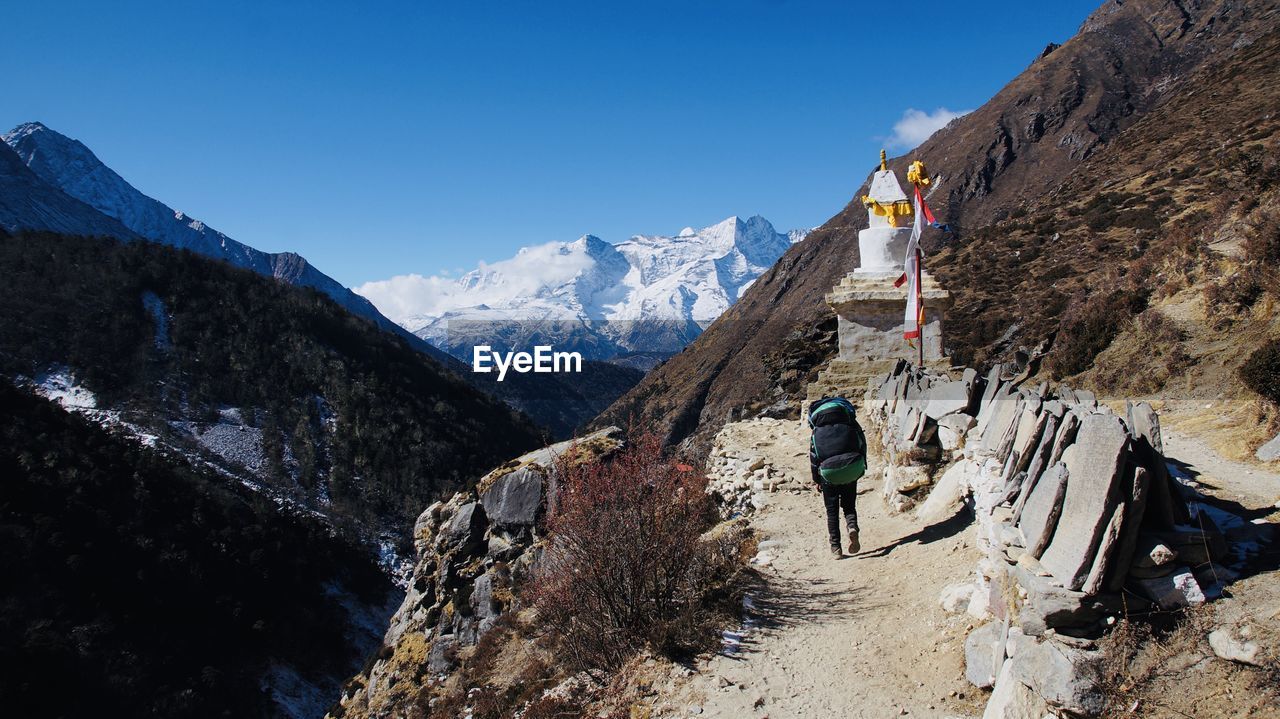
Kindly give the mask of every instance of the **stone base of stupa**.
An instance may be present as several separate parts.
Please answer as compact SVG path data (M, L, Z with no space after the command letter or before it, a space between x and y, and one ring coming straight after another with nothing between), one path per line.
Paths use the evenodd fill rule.
M810 401L832 393L857 400L865 390L869 380L887 373L899 359L920 365L920 344L924 343L924 366L944 371L951 364L943 353L942 333L946 309L951 305L951 295L927 272L923 274L923 296L925 315L922 338L910 346L903 336L907 286L893 287L901 272L880 273L860 271L846 275L825 299L838 316L839 352L808 389Z

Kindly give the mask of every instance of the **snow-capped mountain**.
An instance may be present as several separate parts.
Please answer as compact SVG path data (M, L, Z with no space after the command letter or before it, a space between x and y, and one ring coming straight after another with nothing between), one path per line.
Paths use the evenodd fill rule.
M9 231L30 230L79 235L133 238L134 234L120 223L47 183L30 170L21 158L6 144L0 142L0 228Z
M766 219L756 216L746 220L734 216L704 229L685 228L676 236L636 236L615 245L589 234L573 241L521 249L515 257L480 267L455 280L411 275L366 284L355 290L370 299L387 315L431 343L468 361L474 344L488 344L500 349L526 349L536 344L551 344L559 350L577 350L587 358L604 359L628 352L673 353L679 351L734 302L794 243L804 239L807 229L780 234Z
M317 289L351 311L390 329L393 325L371 303L310 265L305 259L294 253L267 253L243 244L139 191L99 160L88 147L37 122L25 123L0 136L7 145L0 157L0 182L6 175L6 159L13 160L10 148L43 185L55 188L66 195L52 211L43 209L49 202L33 209L28 201L11 213L0 212L0 220L7 229L47 229L73 234L91 234L133 239L137 237L197 252L289 283ZM17 178L28 186L33 178ZM91 209L101 213L93 222Z

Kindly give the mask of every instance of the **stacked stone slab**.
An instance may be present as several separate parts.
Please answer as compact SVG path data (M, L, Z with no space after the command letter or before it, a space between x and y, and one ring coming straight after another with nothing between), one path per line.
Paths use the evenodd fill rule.
M976 406L983 386L975 371L966 370L953 377L940 373L918 371L902 360L897 360L883 378L871 381L863 397L863 414L871 418L863 427L878 438L882 452L881 475L884 480L884 498L893 511L906 511L926 497L944 461L959 455L975 423L971 410Z
M1016 701L1074 715L1092 716L1101 711L1096 640L1122 611L1185 607L1203 602L1229 570L1219 564L1227 553L1226 541L1207 513L1188 510L1193 491L1172 477L1163 454L1158 415L1148 403L1127 403L1122 417L1084 390L1020 387L1016 374L998 365L980 379L972 370L944 374L899 363L867 386L863 414L883 443L887 498L906 492L913 500L928 495L917 514L922 522L942 522L968 503L976 514L977 544L984 556L971 583L944 588L943 605L995 623L975 632L965 650L975 663L969 674L978 686L992 686L995 717L1009 710L1003 703ZM941 478L907 493L900 478L907 471Z

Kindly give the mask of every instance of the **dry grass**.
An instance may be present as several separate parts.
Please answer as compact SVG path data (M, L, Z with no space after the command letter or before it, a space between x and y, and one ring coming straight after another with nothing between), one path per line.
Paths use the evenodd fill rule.
M1170 624L1160 625L1132 619L1123 619L1103 641L1102 686L1108 700L1104 717L1185 718L1276 717L1280 671L1274 663L1262 668L1232 663L1215 657L1205 638L1217 625L1216 613L1211 605L1186 612Z

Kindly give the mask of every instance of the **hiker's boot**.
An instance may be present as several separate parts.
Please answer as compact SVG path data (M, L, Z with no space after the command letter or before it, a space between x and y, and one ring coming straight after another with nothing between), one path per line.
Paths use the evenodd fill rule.
M848 530L849 554L856 554L860 551L859 532L855 527Z
M840 544L837 542L830 544L830 550L832 554L835 558L841 558L844 556Z

